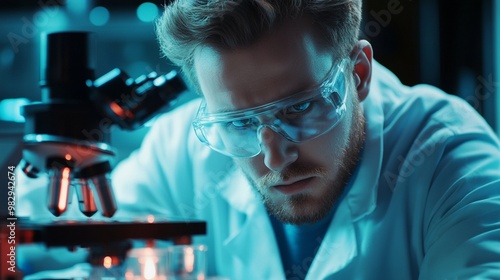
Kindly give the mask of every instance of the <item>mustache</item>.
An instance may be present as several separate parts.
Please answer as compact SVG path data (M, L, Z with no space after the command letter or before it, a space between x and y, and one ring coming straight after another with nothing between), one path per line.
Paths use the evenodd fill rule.
M294 163L281 172L271 172L266 174L262 177L256 180L257 186L270 186L277 185L291 178L297 177L301 177L326 176L327 172L326 168L316 166L312 164L302 163Z

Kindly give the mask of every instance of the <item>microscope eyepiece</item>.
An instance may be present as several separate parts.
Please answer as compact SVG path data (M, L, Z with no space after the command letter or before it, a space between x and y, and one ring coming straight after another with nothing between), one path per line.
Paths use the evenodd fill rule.
M163 75L159 75L155 72L141 76L134 80L121 70L116 68L94 81L91 97L110 118L122 128L131 130L138 128L154 116L163 107L169 104L188 88L184 83L175 70Z

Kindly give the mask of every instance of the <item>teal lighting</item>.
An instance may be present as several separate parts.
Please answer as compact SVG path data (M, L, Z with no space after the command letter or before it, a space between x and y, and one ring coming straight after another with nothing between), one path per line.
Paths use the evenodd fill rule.
M109 20L110 16L110 14L107 8L100 6L99 6L92 9L89 14L89 18L90 22L96 26L102 26L106 24Z
M138 7L136 12L137 16L141 21L146 22L151 22L155 20L158 15L159 10L156 4L149 2L144 2Z

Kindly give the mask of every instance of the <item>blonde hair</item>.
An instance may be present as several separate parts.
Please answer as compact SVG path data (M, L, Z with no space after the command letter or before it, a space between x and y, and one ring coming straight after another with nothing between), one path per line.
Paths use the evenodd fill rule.
M222 50L229 50L249 46L281 24L287 21L304 17L310 19L323 45L330 50L338 57L346 57L357 41L361 19L361 0L174 0L172 4L166 6L163 14L156 23L156 33L162 53L172 62L181 68L189 82L199 91L199 87L194 69L193 57L196 49L200 46L210 46Z

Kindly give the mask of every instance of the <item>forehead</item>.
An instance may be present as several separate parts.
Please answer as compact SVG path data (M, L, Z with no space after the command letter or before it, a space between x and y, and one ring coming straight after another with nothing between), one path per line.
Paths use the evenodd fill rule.
M323 79L333 63L333 54L323 49L314 35L310 26L302 20L285 24L253 45L243 48L232 50L220 50L207 46L198 48L194 57L194 65L202 93L207 101L208 111L226 111L243 109L257 106L284 98L297 92L316 86Z

